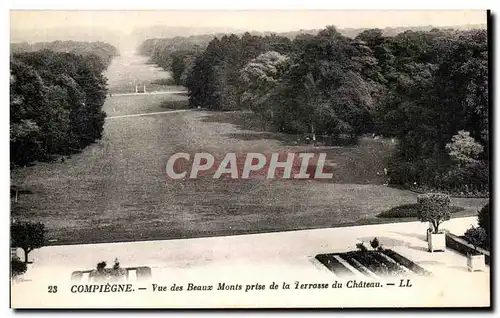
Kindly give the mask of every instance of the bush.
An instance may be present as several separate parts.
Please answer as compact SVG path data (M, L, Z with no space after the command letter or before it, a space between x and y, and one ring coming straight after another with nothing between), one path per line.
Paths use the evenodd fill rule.
M444 147L448 150L450 157L460 165L472 163L477 162L478 156L484 151L484 147L472 137L470 136L470 132L461 130L457 134L453 136L451 142Z
M364 253L368 251L366 247L365 247L363 242L359 243L358 244L357 242L356 247L360 252Z
M477 247L478 247L482 246L487 239L486 231L483 228L479 227L472 227L466 231L464 235L465 239L471 244L474 246L474 251L477 252Z
M382 218L403 218L418 217L418 213L420 206L417 202L412 204L406 204L394 207L377 215L377 217ZM455 206L450 206L450 213L456 213L464 210L464 208Z
M106 268L107 263L104 261L97 263L97 270L92 270L89 274L89 278L96 281L111 280L115 281L120 279L124 277L127 273L126 269L120 267L120 262L116 258L114 264L112 268Z
M451 161L444 158L440 158L436 160L432 158L412 161L406 161L400 154L396 154L388 165L389 170L390 184L397 185L416 190L420 192L429 192L438 191L454 195L472 197L483 197L488 195L489 191L489 163L483 160L469 163L459 166L451 164Z
M487 162L479 161L460 166L453 167L439 177L438 187L442 189L460 194L469 195L479 192L480 193L487 193L489 190L489 167Z
M20 260L19 257L16 256L11 259L11 277L14 278L25 273L27 271L27 267L26 263Z
M418 210L418 217L420 221L424 222L428 222L432 223L434 233L439 233L439 225L443 222L449 220L451 216L450 213L450 196L445 194L437 193L430 193L426 194L420 195L416 198L420 207Z
M490 227L491 219L489 205L490 204L487 204L479 211L478 216L478 222L479 226L485 230L487 237L487 239L485 243L489 243L490 242L491 234L491 225Z
M450 248L458 252L463 255L466 255L474 253L474 247L463 238L456 236L451 233L447 232L446 235L446 244L447 248ZM485 256L485 262L486 264L490 265L490 254L487 250L484 254Z
M440 157L436 158L420 158L416 160L409 160L404 157L408 154L404 150L398 149L389 164L389 171L390 183L411 188L424 185L429 187L438 189L441 183L440 180L442 174L447 171L448 167L450 166L450 162ZM404 144L405 140L401 140L399 145ZM403 149L407 149L408 145ZM404 146L397 146L400 148Z

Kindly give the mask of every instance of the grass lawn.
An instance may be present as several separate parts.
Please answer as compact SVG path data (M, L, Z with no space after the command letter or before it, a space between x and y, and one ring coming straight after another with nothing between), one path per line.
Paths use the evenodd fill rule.
M184 88L176 86L171 86L165 85L166 80L171 79L171 74L167 72L155 65L149 64L145 64L148 58L140 56L133 56L126 55L115 57L115 58L107 70L104 75L108 78L108 91L114 94L121 93L130 93L135 92L135 87L136 83L140 92L143 88L144 83L148 92L160 91L179 90Z
M354 224L388 222L375 216L395 206L416 202L416 194L384 186L385 178L381 172L394 146L387 140L362 139L359 144L349 147L316 147L300 144L295 137L266 131L264 126L249 112L233 112L219 113L193 110L187 112L138 117L106 119L103 139L63 162L39 164L11 172L13 180L20 188L31 190L32 194L21 195L17 203L12 202L12 216L19 220L26 219L40 221L46 224L48 244L67 244L199 237L330 227ZM166 162L171 155L178 152L196 153L201 151L223 156L226 152L261 152L268 153L282 151L326 152L334 177L330 182L310 180L247 180L231 181L206 177L184 181L168 180L165 170ZM113 96L106 101L104 109L109 116L165 111L169 104L179 105L187 97L180 95L137 95L133 96ZM454 199L452 204L463 207L471 214L478 210L487 199ZM112 90L126 82L126 78L110 79ZM146 79L153 70L137 72ZM124 76L125 70L113 66ZM165 78L164 74L158 74L156 78Z
M13 203L13 216L19 219L30 219L44 222L48 229L49 244L83 243L199 237L340 226L361 223L380 223L376 215L398 205L416 202L416 194L384 186L381 177L374 171L383 159L385 146L381 140L365 140L353 147L333 147L319 149L328 153L328 159L334 163L334 180L330 182L310 180L247 180L231 181L206 177L194 180L174 181L167 179L165 172L166 161L172 153L204 151L219 154L231 151L252 151L269 152L290 149L310 151L313 146L297 146L271 134L241 128L226 121L217 121L218 113L193 111L181 113L107 120L102 140L62 163L42 163L12 172L14 179L20 187L31 190L34 194L22 195L17 203ZM106 103L106 110L115 106L114 116L122 114L116 107L122 99L123 114L130 112L129 107L144 107L133 111L145 112L156 109L162 102L153 95L140 95L133 98L113 97ZM470 213L481 206L483 200L461 199L471 207ZM237 120L242 113L232 113ZM258 134L266 134L259 139Z

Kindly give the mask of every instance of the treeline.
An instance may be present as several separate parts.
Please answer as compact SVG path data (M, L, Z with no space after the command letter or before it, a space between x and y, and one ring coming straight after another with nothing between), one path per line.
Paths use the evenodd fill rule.
M50 160L59 155L67 155L77 152L101 137L103 129L105 114L101 109L106 97L106 79L102 74L109 64L110 60L116 53L116 49L109 49L109 45L90 43L88 47L77 45L74 50L85 51L85 54L55 52L47 49L12 54L10 65L10 159L12 167L28 165L36 161ZM49 44L45 46L59 50L61 46ZM89 52L96 47L101 47L95 55ZM102 52L108 52L105 56Z
M196 35L198 36L166 38L155 38L146 40L142 42L138 49L139 54L149 57L151 62L171 72L174 85L184 85L189 71L192 67L194 63L194 59L197 55L201 54L208 44L214 37L214 35Z
M213 38L200 53L199 49L176 58L177 53L199 44L185 39L154 40L143 44L141 52L152 57L153 62L167 61L164 67L172 71L173 59L185 60L182 83L188 88L190 106L218 110L251 109L274 125L278 131L297 134L308 134L314 140L320 136L354 139L366 133L398 138L397 151L390 164L389 173L391 183L412 187L440 189L452 192L484 192L488 190L489 153L488 104L488 54L487 31L482 29L462 31L433 29L429 31L407 31L394 36L385 36L380 29L366 30L352 38L341 35L334 27L327 27L316 35L301 34L292 39L280 35L256 36L247 33L242 36L230 35ZM175 48L182 42L181 51Z
M11 53L33 52L43 50L48 50L56 52L72 53L76 55L95 55L99 57L102 63L108 67L111 62L112 58L119 55L118 50L110 44L99 41L92 42L70 41L54 41L52 42L39 42L31 44L26 42L16 43L11 43Z

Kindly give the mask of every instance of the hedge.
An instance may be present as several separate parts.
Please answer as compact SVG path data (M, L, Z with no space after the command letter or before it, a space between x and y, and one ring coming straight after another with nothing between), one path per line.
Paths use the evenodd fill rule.
M389 210L379 213L376 217L383 218L399 218L414 217L418 217L418 210L420 207L418 203L414 203L412 204L406 204L394 207ZM464 208L455 206L451 206L449 211L453 214L464 210Z
M471 254L474 252L474 248L472 244L469 243L463 239L451 233L447 232L446 233L446 247L454 250L464 255ZM477 251L478 251L485 255L485 263L489 265L490 263L490 252L486 250L479 247L478 246Z

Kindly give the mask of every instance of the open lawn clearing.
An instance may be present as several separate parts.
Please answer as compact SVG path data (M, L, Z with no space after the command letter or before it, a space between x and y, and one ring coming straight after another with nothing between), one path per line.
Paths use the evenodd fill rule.
M416 202L416 193L386 187L383 169L394 146L389 140L364 138L355 146L333 147L316 147L304 144L295 136L271 132L252 112L218 112L194 111L162 113L186 106L187 96L180 94L137 94L139 95L107 97L103 110L111 117L162 112L157 115L124 117L106 120L103 137L100 141L63 162L40 164L12 171L13 183L33 194L21 194L17 203L12 202L12 216L17 219L37 220L47 224L48 244L66 244L199 237L341 226L350 224L391 222L374 217L379 213L399 205ZM326 152L333 178L329 181L289 180L214 180L209 176L187 181L172 181L167 178L165 166L169 157L176 152L207 152L222 158L227 152L250 153L288 152ZM125 89L130 83L156 80L168 77L168 73L145 63L145 58L125 54L114 60L107 73L111 93L130 92ZM452 204L465 207L464 213L472 215L488 200L482 199L454 199ZM177 87L164 87L165 91L176 91Z
M155 84L162 79L170 79L171 77L170 73L153 64L146 64L148 57L134 55L133 52L121 52L122 55L115 57L104 75L108 78L108 86L109 92L114 94L121 93L131 93L135 92L135 87L136 83L140 92L143 88L143 85L146 84L146 88L148 92L159 91L175 91L182 88L178 86L171 86Z
M33 194L21 196L18 203L13 204L13 216L19 219L26 218L43 222L47 225L49 244L104 242L212 236L340 226L375 218L376 214L398 205L416 202L416 194L387 187L372 179L373 184L355 184L358 173L351 174L352 169L339 170L334 175L343 176L342 183L328 183L323 181L269 180L241 180L237 181L215 180L206 176L197 180L177 181L168 180L165 173L165 164L171 154L181 151L191 153L202 151L220 154L232 151L245 151L275 152L293 148L281 140L269 138L257 139L234 138L235 134L255 134L255 131L240 129L237 125L209 120L214 113L199 111L107 120L102 140L62 163L44 163L14 171L14 179L20 186L31 190ZM357 146L326 149L334 162L352 154L362 156L364 152L373 160L373 153L361 143ZM136 109L144 112L156 110L158 100L152 95L144 95ZM481 199L460 199L453 204L468 207L470 213L478 209L485 201ZM352 185L347 183L350 176L355 179ZM111 98L104 109L109 110ZM128 113L124 111L115 114Z

